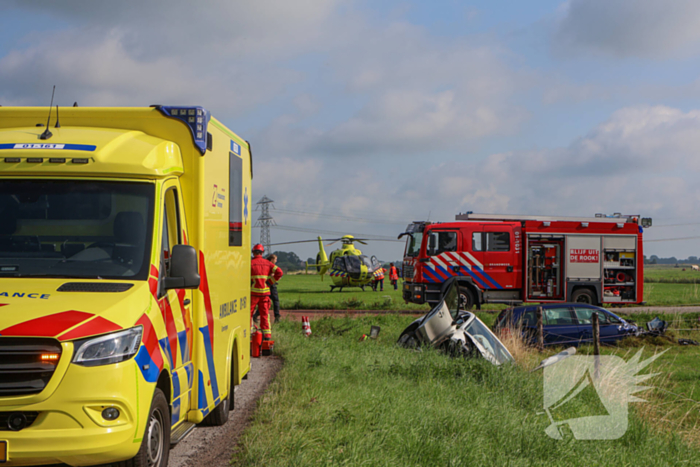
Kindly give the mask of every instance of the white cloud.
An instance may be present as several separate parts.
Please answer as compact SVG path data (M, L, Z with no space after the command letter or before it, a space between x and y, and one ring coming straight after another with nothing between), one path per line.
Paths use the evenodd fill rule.
M428 158L415 165L415 159L394 175L372 170L365 165L346 170L347 163L330 157L322 161L309 157L270 162L265 171L271 173L256 181L256 188L262 185L275 200L284 199L288 206L306 202L319 212L330 207L348 206L347 215L360 210L371 210L377 216L404 221L426 219L429 212L432 220L450 221L459 212L470 211L490 213L593 216L597 212L609 213L620 212L662 218L697 218L700 213L700 186L697 182L700 166L700 111L685 112L664 106L622 108L588 133L565 147L493 154L476 163L464 162L439 163ZM386 235L397 234L403 226L373 225L371 231ZM651 230L648 237L685 236L666 231ZM347 224L348 228L362 229L359 225ZM313 226L329 225L322 220Z
M565 5L553 38L553 49L562 56L568 56L573 53L589 53L607 55L618 57L647 57L664 58L670 55L686 54L697 50L700 43L700 3L695 0L676 0L672 1L660 0L569 0Z

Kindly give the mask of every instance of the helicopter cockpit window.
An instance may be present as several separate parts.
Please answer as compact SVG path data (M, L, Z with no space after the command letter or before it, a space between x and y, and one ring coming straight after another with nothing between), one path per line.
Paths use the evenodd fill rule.
M346 269L348 273L361 273L361 262L359 256L345 256L346 265Z
M345 260L345 257L340 256L335 259L331 268L344 271L346 270Z

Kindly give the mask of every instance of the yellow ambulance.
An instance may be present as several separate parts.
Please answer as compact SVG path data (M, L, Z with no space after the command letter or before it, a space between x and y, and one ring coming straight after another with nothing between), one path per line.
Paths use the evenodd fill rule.
M34 108L0 107L0 462L10 466L62 463L78 466L126 461L122 465L166 467L169 447L185 436L196 424L222 425L233 407L234 388L250 371L249 316L252 158L249 145L200 107L154 106L143 108Z

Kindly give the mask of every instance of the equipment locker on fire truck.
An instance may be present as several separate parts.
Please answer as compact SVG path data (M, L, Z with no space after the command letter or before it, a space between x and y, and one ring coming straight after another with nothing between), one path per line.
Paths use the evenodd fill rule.
M643 227L651 226L651 219L642 219L638 216L583 217L514 216L466 213L456 216L457 222L443 223L413 222L399 237L408 236L405 252L403 297L407 302L437 304L453 280L460 283L463 303L467 308L485 303L552 302L576 301L594 304L609 303L641 303L643 295Z

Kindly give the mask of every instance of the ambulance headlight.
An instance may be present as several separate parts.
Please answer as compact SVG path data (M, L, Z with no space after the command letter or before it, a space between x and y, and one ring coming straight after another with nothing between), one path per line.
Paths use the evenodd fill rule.
M136 354L139 348L143 331L142 325L136 327L96 337L74 341L74 352L73 363L79 364L85 366L96 366L117 363L130 359Z

